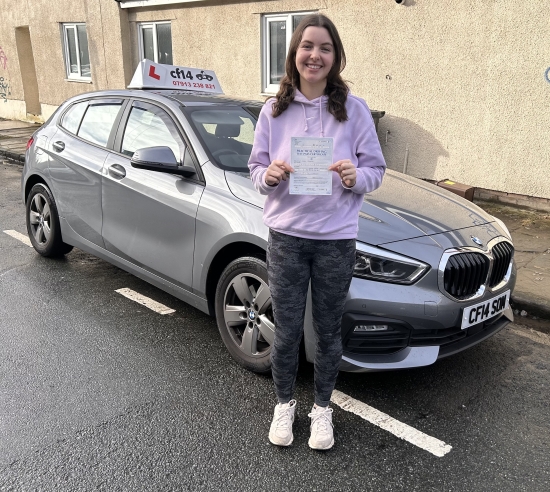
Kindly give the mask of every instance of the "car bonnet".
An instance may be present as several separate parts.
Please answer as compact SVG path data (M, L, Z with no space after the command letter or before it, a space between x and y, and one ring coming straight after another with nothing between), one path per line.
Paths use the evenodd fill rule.
M388 170L384 178L383 185L377 190L366 195L360 211L360 216L359 227L358 239L371 244L383 244L418 237L429 236L486 224L494 222L494 218L476 205L444 189L418 179Z

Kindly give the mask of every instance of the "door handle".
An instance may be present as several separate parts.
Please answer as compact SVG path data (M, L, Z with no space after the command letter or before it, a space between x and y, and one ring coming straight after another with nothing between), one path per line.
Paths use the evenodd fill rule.
M114 178L117 179L121 179L125 177L126 176L126 172L123 166L116 164L112 164L114 165L109 166L108 171L109 175Z
M52 147L58 152L62 152L65 148L65 143L61 141L57 141L52 144Z

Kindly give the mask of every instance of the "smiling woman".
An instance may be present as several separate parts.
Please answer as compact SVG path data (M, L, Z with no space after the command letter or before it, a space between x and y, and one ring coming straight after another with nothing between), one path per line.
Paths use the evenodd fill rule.
M296 52L296 67L300 77L300 91L310 100L320 96L324 93L327 78L335 62L334 48L330 34L325 28L312 26L305 29L300 43Z
M307 295L311 285L313 324L316 336L314 405L312 411L310 447L323 450L333 447L332 410L328 407L342 357L341 321L356 262L356 241L360 208L365 193L374 191L380 186L386 168L370 112L364 101L351 95L340 74L345 65L345 52L338 32L332 21L320 14L305 16L294 32L286 60L286 71L276 97L265 105L260 114L249 164L252 179L257 190L267 197L264 209L264 223L270 228L267 255L268 275L273 305L275 328L271 359L275 391L278 400L269 434L270 443L288 447L293 441L292 425L297 402L293 398L297 369L299 348L304 328L304 317ZM305 160L297 159L297 146Z

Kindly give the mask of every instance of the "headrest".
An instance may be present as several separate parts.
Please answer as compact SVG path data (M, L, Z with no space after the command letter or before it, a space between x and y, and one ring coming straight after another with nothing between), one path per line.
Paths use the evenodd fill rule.
M230 124L217 124L216 126L215 135L221 137L236 137L240 135L240 125Z

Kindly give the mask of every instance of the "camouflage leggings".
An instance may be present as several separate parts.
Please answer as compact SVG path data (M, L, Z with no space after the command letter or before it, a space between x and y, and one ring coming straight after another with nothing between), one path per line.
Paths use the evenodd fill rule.
M316 349L314 363L314 380L315 403L320 406L327 406L334 388L342 355L341 322L345 301L349 288L355 262L355 239L331 240L314 240L291 236L270 230L267 255L268 277L272 299L275 322L275 336L271 354L272 370L277 398L280 403L287 403L293 396L298 365L299 347L302 335L308 287L311 280L313 326L316 334Z

